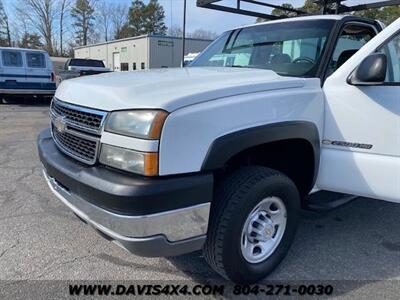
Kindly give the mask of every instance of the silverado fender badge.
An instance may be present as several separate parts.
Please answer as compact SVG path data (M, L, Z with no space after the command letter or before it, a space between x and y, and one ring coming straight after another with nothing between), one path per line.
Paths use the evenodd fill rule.
M324 140L323 139L322 144L327 145L339 146L343 147L356 148L365 149L369 150L373 148L373 145L370 144L356 143L341 141L336 141Z

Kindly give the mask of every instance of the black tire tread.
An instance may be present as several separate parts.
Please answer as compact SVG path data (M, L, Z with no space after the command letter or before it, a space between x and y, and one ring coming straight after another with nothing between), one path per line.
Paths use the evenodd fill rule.
M227 224L232 217L234 209L243 199L251 188L258 182L267 178L278 176L283 179L288 180L286 176L279 172L274 170L259 166L249 166L238 170L225 179L219 187L217 187L214 197L215 201L212 206L211 211L210 222L206 242L203 250L204 256L208 264L218 273L227 280L230 280L226 273L223 264L223 239L227 226ZM238 196L233 197L234 193Z

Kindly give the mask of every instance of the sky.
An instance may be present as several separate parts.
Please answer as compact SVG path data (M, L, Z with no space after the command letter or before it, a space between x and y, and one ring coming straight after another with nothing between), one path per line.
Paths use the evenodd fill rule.
M188 32L198 29L203 29L215 32L219 34L225 31L242 25L254 23L256 18L201 8L196 7L196 0L187 0L187 28ZM165 8L166 18L165 22L168 27L182 26L183 20L183 6L184 0L159 0L160 4ZM276 4L289 3L296 7L301 6L304 2L304 0L268 0L268 2ZM378 0L363 1L359 0L349 0L346 1L349 5L374 2ZM7 10L10 10L16 0L2 0ZM124 3L130 6L131 0L96 0L101 1ZM222 0L222 3L227 4L232 4L236 3L236 0ZM144 0L144 2L148 2L148 0ZM267 10L268 13L271 10Z

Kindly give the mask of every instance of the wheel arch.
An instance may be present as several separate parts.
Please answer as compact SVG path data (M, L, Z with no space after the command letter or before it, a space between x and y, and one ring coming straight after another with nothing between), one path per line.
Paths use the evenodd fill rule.
M312 166L305 165L310 178L303 183L302 174L290 176L292 174L287 174L296 184L299 188L300 194L304 196L309 193L315 183L318 172L320 156L320 141L318 129L314 123L306 121L289 121L259 126L238 131L220 137L215 140L210 147L202 165L202 171L223 171L229 162L241 159L247 154L247 158L251 158L251 155L259 155L262 153L277 157L274 159L283 160L282 155L293 160L296 159L304 159L304 155L308 155L308 161L312 160ZM284 173L288 173L276 166L267 164L265 165L276 169ZM274 148L273 153L269 153L264 151ZM282 154L276 152L281 152L282 149ZM300 178L301 183L297 178Z

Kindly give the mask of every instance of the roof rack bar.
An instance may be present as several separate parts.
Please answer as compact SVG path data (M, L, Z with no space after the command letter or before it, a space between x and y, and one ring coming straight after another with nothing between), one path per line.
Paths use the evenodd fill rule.
M293 8L287 8L280 5L269 3L273 0L268 1L258 0L236 0L236 7L226 6L220 3L223 0L197 0L197 6L205 8L250 16L262 18L268 20L273 20L285 18L287 16L276 16L255 10L242 9L241 3L248 3L260 6L261 7L267 7L295 13L298 15L306 15L309 13ZM400 0L392 0L376 2L366 4L362 4L351 6L341 4L347 0L316 0L313 2L322 5L322 9L321 13L325 14L330 13L338 14L358 11L375 8L381 8L383 7L400 5ZM329 7L330 4L336 4L335 10Z
M388 1L383 1L370 3L357 5L353 6L349 6L341 5L341 7L339 10L339 12L351 12L364 10L376 8L380 8L390 6L400 5L400 0L390 0Z
M279 9L292 12L299 14L306 14L308 13L297 9L284 7L279 5L271 4L255 0L239 0L238 2L242 1L245 2L258 5L272 8Z
M236 8L234 7L230 7L216 4L214 3L218 2L222 0L197 0L197 6L204 8L206 8L232 13L240 14L250 16L257 17L265 19L270 20L282 19L282 17L275 16L268 14L247 10L241 8L241 1L245 1L243 0L238 0L237 3ZM252 2L252 0L249 0L245 2ZM260 2L258 1L253 1L256 2ZM258 3L254 3L252 4L256 4ZM284 9L286 8L281 8Z

